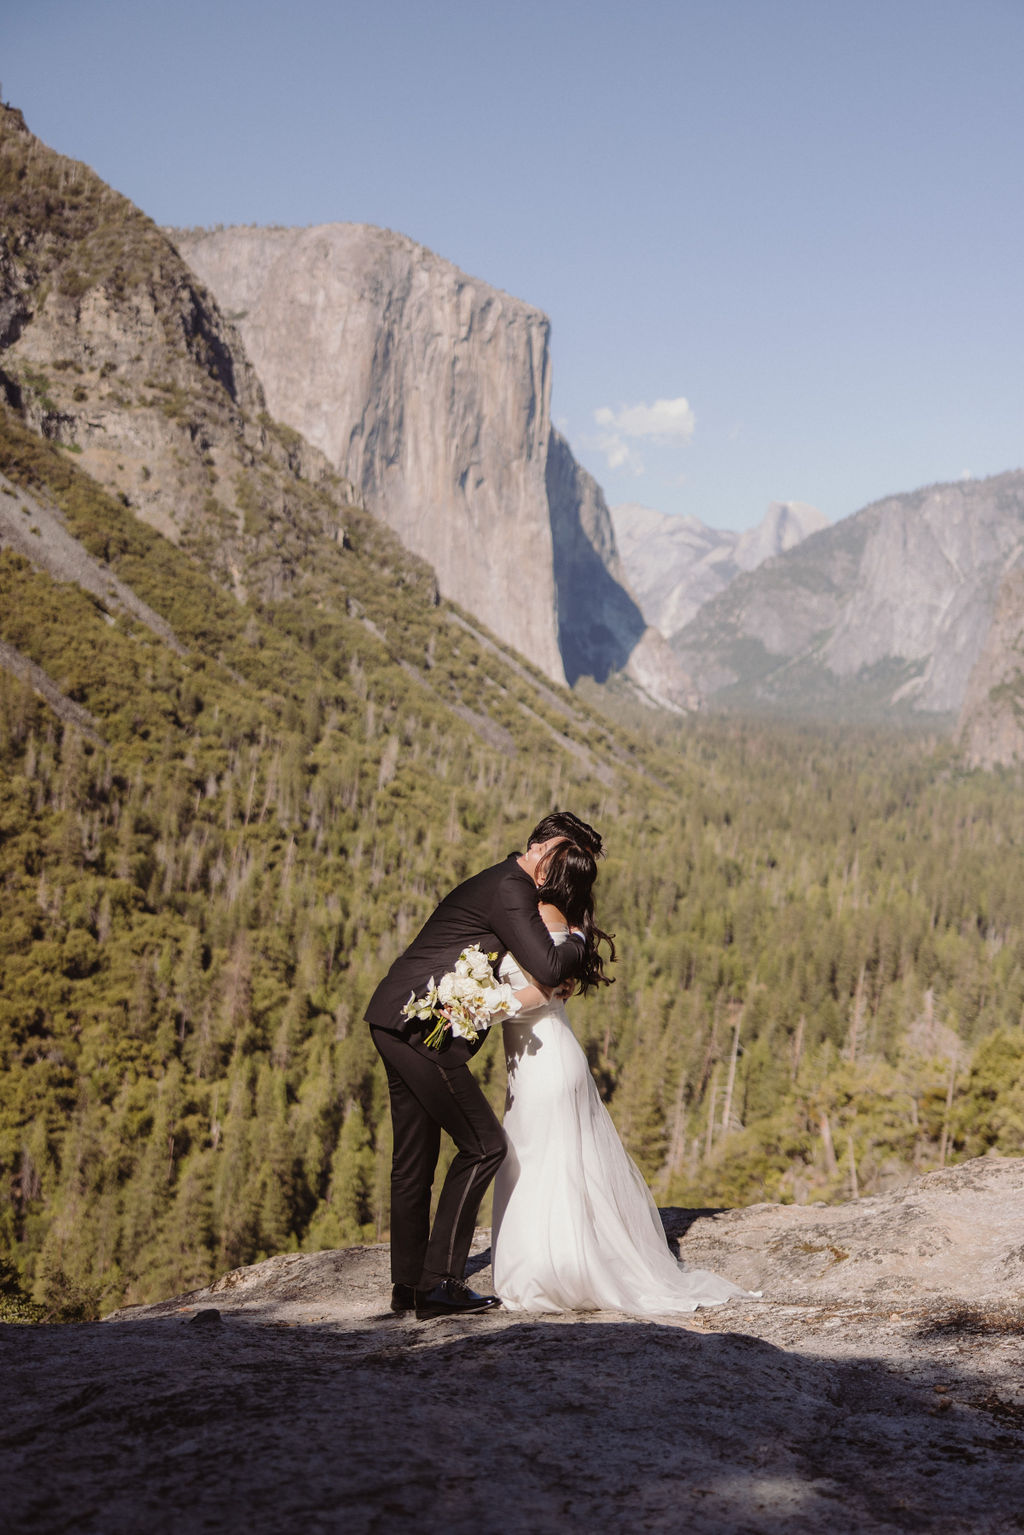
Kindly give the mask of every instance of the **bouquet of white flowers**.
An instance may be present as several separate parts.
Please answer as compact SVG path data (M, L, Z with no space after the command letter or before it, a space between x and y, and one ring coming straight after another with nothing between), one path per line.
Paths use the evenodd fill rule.
M485 955L476 943L463 950L452 971L445 974L437 985L432 976L425 996L418 1000L413 993L401 1011L406 1020L416 1019L425 1022L436 1018L436 1025L423 1041L429 1048L440 1048L449 1034L475 1043L481 1033L499 1018L513 1016L522 1009L510 986L495 979L491 965L497 954Z

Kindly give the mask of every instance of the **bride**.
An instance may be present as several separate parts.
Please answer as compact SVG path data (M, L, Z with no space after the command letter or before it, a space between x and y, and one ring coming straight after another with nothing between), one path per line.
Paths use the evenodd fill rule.
M637 1167L626 1152L599 1095L583 1051L572 1032L563 1002L538 989L508 954L499 972L515 989L524 1011L502 1024L509 1086L503 1127L509 1148L495 1180L492 1249L494 1289L507 1309L538 1312L617 1310L640 1316L688 1312L749 1293L714 1272L686 1268L669 1250L655 1203ZM581 992L606 981L598 944L609 937L594 925L592 887L597 867L590 853L566 841L549 854L539 891L540 913L557 944L569 934L569 923L586 937L588 954L577 986Z

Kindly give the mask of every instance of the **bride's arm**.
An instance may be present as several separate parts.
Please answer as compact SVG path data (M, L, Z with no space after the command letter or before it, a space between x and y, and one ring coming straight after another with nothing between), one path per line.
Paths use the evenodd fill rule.
M520 1003L522 1011L526 1011L546 1004L550 999L550 993L534 985L529 985L524 988L515 990L513 994Z

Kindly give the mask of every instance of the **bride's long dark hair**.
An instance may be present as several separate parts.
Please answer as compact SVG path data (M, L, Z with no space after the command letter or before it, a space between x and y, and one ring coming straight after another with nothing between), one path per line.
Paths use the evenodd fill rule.
M614 937L600 929L594 921L593 886L597 876L597 863L592 853L568 840L559 844L548 854L543 866L543 883L538 889L538 900L554 905L563 912L571 926L581 929L585 939L585 953L580 973L575 979L578 992L584 995L597 985L613 983L614 978L604 974L605 959L600 952L599 944L606 943L609 950L607 963L615 962Z

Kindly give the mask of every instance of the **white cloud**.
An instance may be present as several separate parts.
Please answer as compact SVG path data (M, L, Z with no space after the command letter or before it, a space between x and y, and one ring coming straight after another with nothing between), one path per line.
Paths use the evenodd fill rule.
M627 437L680 437L687 441L693 435L695 420L693 412L685 396L672 400L658 399L653 405L641 404L623 407L616 413L606 406L595 411L595 420L599 426L622 434Z
M670 400L660 399L651 404L642 403L620 407L617 411L603 406L594 412L594 420L602 432L596 444L604 454L611 469L627 468L636 474L644 473L644 462L632 444L633 440L645 438L660 442L675 440L688 441L692 437L695 425L694 414L685 396Z

